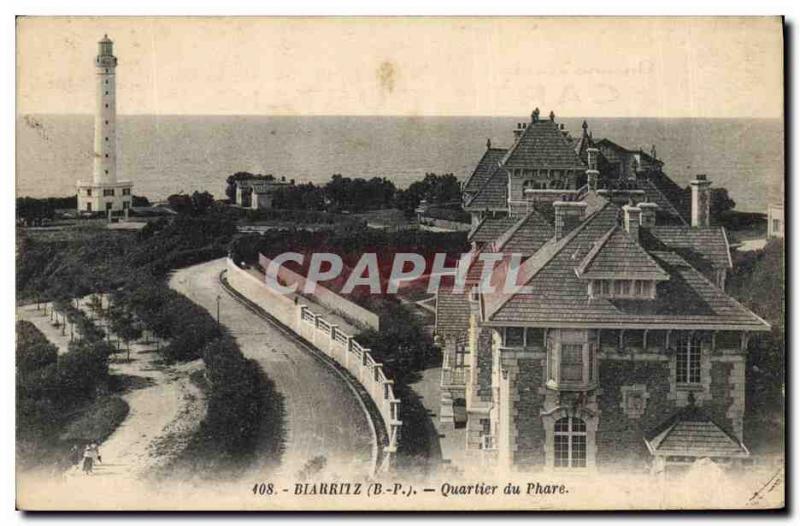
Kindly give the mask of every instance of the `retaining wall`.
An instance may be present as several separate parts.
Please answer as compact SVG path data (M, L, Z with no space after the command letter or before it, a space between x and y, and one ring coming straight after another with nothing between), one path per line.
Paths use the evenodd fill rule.
M393 381L386 377L381 364L376 363L369 350L363 347L335 324L326 319L321 313L316 313L301 301L295 302L293 297L282 295L272 290L262 281L263 275L259 272L240 268L229 258L227 264L227 282L238 292L309 342L317 349L346 369L364 387L380 413L387 432L388 444L384 444L383 469L388 468L396 451L400 428L402 424L398 417L398 408L400 401L394 396Z

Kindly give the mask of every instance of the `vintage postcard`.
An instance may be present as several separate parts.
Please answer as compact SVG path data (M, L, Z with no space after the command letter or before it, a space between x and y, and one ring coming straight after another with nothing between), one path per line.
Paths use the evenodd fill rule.
M19 17L17 21L16 204L16 504L22 510L625 510L776 509L785 506L784 119L782 18L287 18Z

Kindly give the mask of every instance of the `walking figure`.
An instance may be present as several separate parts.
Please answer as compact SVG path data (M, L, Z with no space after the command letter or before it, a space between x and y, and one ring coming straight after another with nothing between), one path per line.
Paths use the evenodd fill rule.
M96 462L101 462L101 458L100 453L98 447L96 443L92 442L92 443L86 446L83 457L83 472L87 474L92 474L95 461Z

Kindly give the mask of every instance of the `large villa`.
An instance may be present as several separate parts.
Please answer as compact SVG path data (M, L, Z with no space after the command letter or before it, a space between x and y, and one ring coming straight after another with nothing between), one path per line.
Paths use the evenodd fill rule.
M720 464L740 463L750 455L742 437L745 402L745 358L751 333L770 330L768 324L725 293L726 275L732 264L725 228L710 225L710 182L700 174L691 184L691 196L666 175L654 149L648 153L623 147L607 139L595 140L584 122L581 136L573 139L552 115L541 119L537 108L528 122L518 124L510 148L495 148L491 143L463 189L464 208L472 216L472 261L464 294L441 289L437 296L436 333L444 351L441 422L466 426L466 448L476 451L483 464L522 471L546 469L591 470L610 468L659 472L680 471L703 457ZM494 275L506 275L512 254L521 254L518 284L527 288L490 292L474 287L484 278L481 254L499 253Z

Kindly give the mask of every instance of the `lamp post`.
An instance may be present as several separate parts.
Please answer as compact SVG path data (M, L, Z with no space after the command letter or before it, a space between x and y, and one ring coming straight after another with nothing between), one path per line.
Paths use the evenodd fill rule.
M217 316L217 321L218 327L220 324L220 304L221 296L219 295L218 294L216 298Z

